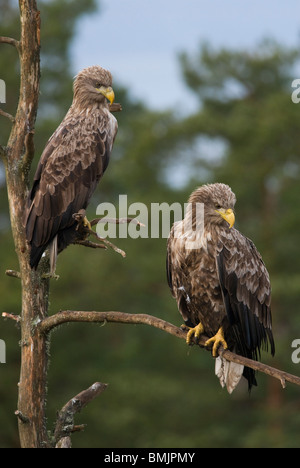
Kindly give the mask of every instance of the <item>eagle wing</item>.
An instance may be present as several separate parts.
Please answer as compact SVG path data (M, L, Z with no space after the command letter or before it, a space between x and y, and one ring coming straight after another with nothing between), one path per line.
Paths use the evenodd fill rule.
M182 250L176 246L176 242L181 242L175 238L174 233L177 223L174 223L169 235L167 245L166 268L168 285L169 285L172 295L177 300L178 309L187 326L192 327L195 325L192 320L193 316L191 299L190 298L190 282L188 278L189 274L188 271L188 267L185 263L185 258L182 254ZM175 264L180 264L180 268L175 267ZM181 258L176 258L176 256L181 256Z
M218 274L228 319L232 329L239 353L256 360L262 346L268 347L270 343L272 356L275 352L275 347L272 332L271 307L271 288L268 272L260 255L252 241L233 228L225 235L220 238L216 260Z
M107 167L111 150L117 131L116 119L109 112L99 114L98 118L94 115L67 116L49 140L41 157L34 179L33 187L28 198L28 206L26 224L26 232L27 240L31 245L31 267L36 267L45 249L58 233L74 225L73 214L86 207L99 181Z

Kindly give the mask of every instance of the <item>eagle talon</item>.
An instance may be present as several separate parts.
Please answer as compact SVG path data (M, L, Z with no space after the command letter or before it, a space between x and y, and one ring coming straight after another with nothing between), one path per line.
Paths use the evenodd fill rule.
M220 328L216 334L205 342L205 347L209 347L212 346L212 353L213 357L217 357L218 355L218 350L221 345L224 349L227 349L228 347L227 343L224 336L224 332L222 327L220 327Z
M77 221L78 225L76 226L76 230L78 230L82 227L85 229L89 230L93 229L92 228L91 224L85 215L85 210L81 210L77 213L75 213L72 215L75 220Z
M86 216L85 216L82 223L84 228L91 230L92 230L92 227L89 221Z
M189 345L193 345L194 343L198 343L200 337L204 332L204 328L202 324L200 322L198 325L193 328L187 327L185 328L189 329L188 333L187 334L186 343Z

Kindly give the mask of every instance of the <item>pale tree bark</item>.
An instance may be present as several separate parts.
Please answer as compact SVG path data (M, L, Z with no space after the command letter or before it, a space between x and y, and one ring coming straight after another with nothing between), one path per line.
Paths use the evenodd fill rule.
M33 140L34 128L38 105L40 70L40 17L35 0L20 0L21 35L20 40L5 38L2 42L15 46L19 52L20 62L20 93L18 106L7 145L1 152L5 166L12 232L20 267L20 273L22 288L21 339L21 366L19 388L18 408L17 412L21 447L42 447L48 444L45 420L45 395L47 368L47 338L39 335L33 331L33 322L47 317L49 280L41 279L41 274L31 271L28 261L28 250L23 222L28 188L28 174L34 153Z

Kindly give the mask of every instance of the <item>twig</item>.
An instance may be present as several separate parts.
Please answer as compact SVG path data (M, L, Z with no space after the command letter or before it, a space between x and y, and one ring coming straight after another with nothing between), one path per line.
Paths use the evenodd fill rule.
M112 322L134 324L144 324L155 327L181 339L186 339L187 331L177 327L174 325L156 317L146 314L132 314L114 311L105 312L87 311L70 311L62 311L43 320L38 325L38 329L40 333L47 333L60 324L70 322ZM238 355L230 351L220 347L218 351L220 355L229 361L238 363L271 376L279 380L284 388L286 381L293 383L300 386L300 377L290 374L267 365ZM199 341L199 345L203 346L208 338L202 335Z
M21 316L8 313L7 312L3 312L2 315L3 318L8 318L17 322L18 324L21 320Z
M7 276L13 277L19 279L21 279L21 275L20 272L13 270L6 270L5 273Z
M66 438L73 432L77 430L81 430L83 426L74 426L74 420L75 414L79 412L89 403L95 398L99 395L107 388L107 384L96 382L91 386L87 389L81 392L66 403L59 413L58 416L54 433L54 435L56 446L58 446L61 440ZM67 440L63 440L61 444L68 444L71 442Z
M88 236L92 235L102 242L107 246L111 248L122 256L123 258L126 257L126 253L118 247L106 239L101 237L87 225L86 220L85 214L85 210L81 210L77 213L73 214L73 218L77 221L78 225L76 229L78 233L78 236L74 243L79 243L84 246ZM90 247L92 245L87 245ZM84 241L84 243L81 242Z
M13 38L2 36L0 36L0 43L3 43L11 45L15 47L19 50L20 42Z
M121 249L106 239L99 236L98 235L98 234L93 231L94 230L89 229L88 232L93 235L98 239L104 243L106 245L111 248L116 252L118 253L124 258L126 257L126 253Z
M109 110L111 113L114 112L118 112L122 111L122 107L121 104L117 103L114 103L109 105Z
M13 124L15 121L15 117L10 114L6 112L1 109L0 110L0 115L3 115L1 116L8 118Z
M24 415L21 411L17 410L16 410L14 414L25 424L29 423L30 421L28 417Z
M81 425L74 425L72 429L72 433L77 432L83 431L86 427L88 425L84 424L79 424Z
M96 249L98 248L107 249L107 246L103 244L92 242L88 240L77 240L79 241L75 241L74 244L92 248Z
M104 217L102 218L97 218L90 221L91 226L93 226L96 224L100 223L123 224L128 224L130 223L135 224L142 227L145 227L145 224L141 223L137 218L110 218Z

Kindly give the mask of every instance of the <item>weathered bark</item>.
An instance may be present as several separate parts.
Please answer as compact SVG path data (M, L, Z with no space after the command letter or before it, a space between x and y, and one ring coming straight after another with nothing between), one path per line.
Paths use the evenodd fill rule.
M28 249L23 221L28 190L28 174L34 153L33 142L34 128L38 104L40 71L40 19L35 0L20 0L21 36L20 41L12 41L11 44L17 47L20 57L20 94L18 106L8 143L3 156L6 169L6 174L12 233L19 262L22 292L21 335L21 368L19 386L18 408L17 412L21 447L42 447L48 444L45 420L45 396L47 365L47 338L36 333L34 324L47 316L48 298L48 280L42 279L39 273L31 271L28 261Z
M75 431L82 430L85 426L75 426L74 421L75 414L79 412L89 403L95 398L99 395L107 388L107 384L96 382L91 386L87 389L81 392L70 400L63 407L58 414L54 435L55 444L56 448L71 448L71 443L70 434Z
M104 323L108 322L132 324L145 324L157 328L178 338L186 340L187 335L187 331L152 315L144 314L132 314L116 311L99 312L97 311L74 311L69 310L65 311L61 311L50 317L46 318L37 325L39 332L47 334L56 327L64 323L75 322L85 322ZM300 377L290 374L257 361L246 358L221 347L218 350L218 354L229 361L244 365L257 371L262 372L279 380L284 389L287 381L300 386ZM204 347L208 337L201 334L197 344Z

